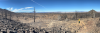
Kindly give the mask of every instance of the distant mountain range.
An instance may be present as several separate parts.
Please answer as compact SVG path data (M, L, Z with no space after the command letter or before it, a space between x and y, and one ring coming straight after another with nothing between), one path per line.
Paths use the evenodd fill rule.
M38 13L62 13L60 12L35 12ZM14 12L17 13L35 13L33 12Z
M35 12L38 13L76 13L74 12ZM14 12L17 13L35 13L33 12ZM77 11L80 12L85 12L83 11Z

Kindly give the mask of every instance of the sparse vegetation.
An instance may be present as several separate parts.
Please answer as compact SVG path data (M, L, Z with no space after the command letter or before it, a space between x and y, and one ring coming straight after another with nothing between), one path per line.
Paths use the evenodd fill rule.
M42 32L40 31L47 33L47 32L50 33L54 32L57 33L61 32L62 33L62 32L65 33L82 33L80 32L87 33L85 32L92 33L90 32L95 33L100 33L99 30L100 32L100 27L99 29L100 25L99 27L100 23L97 22L100 21L99 17L98 19L99 16L100 18L99 13L96 12L94 16L93 12L92 15L90 10L90 12L82 13L77 13L79 12L75 13L57 13L59 14L55 13L15 13L11 12L13 13L6 11L8 10L4 10L0 9L1 10L3 11L0 15L4 17L5 18L7 18L3 20L3 18L0 18L0 22L1 20L0 24L0 28L1 30L6 28L10 30L14 30L15 31L16 30L18 33L19 31L17 31L17 30L25 31L23 30L27 31L25 30L32 31L32 29L33 29L33 32ZM77 22L79 21L75 19L80 19L80 23ZM12 20L11 18L12 21L9 20L9 17L10 19L12 15ZM91 17L91 14L93 18L88 18ZM6 20L9 21L11 22L6 22ZM31 29L29 29L29 28L33 28ZM24 17L26 18L23 18ZM35 18L32 18L33 17ZM94 18L96 19L93 19ZM61 21L58 21L59 20ZM3 27L5 28L2 28Z

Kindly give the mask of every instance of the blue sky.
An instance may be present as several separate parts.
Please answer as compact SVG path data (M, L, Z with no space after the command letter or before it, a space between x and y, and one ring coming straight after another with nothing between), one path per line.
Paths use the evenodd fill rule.
M34 11L34 6L37 13L38 12L75 12L75 10L80 11L86 11L84 12L89 11L93 9L99 12L100 10L100 0L0 0L0 8L9 10L11 7L11 11L16 12L30 12Z

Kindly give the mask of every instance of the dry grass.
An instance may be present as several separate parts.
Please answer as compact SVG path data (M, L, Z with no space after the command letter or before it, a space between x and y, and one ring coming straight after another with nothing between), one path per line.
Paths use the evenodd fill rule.
M93 32L98 33L100 30L100 28L96 26L96 22L97 24L99 20L98 19L100 18L94 18L96 19L92 18L80 18L80 23L78 23L78 20L74 20L64 21L58 21L57 18L58 15L51 15L51 16L47 14L45 15L38 15L36 16L40 16L36 18L36 22L34 23L33 24L34 20L35 19L27 17L23 18L24 17L18 17L20 18L13 17L13 20L18 20L23 23L31 23L33 25L29 25L35 27L48 28L56 27L61 28L62 25L62 29L71 30L71 32L75 32L76 30L76 33L93 33ZM28 18L26 21L25 18ZM43 18L43 16L44 16L44 17ZM45 16L46 16L46 17L45 18ZM79 19L79 18L78 17L78 19ZM96 32L96 31L97 31L98 32Z

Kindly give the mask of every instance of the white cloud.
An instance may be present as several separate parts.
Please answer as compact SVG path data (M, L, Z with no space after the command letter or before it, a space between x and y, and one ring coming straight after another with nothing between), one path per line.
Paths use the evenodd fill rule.
M12 12L16 12L25 11L34 11L32 10L26 10L34 7L23 7L25 8L16 9L12 10L13 8L12 9L11 7ZM9 9L8 7L7 9Z
M13 10L13 8L10 9Z
M46 9L45 7L36 2L32 0L31 1L45 8Z
M15 9L11 12L25 12L34 11L32 10L27 10L19 9Z
M34 8L32 7L25 7L25 9Z
M34 11L32 10L20 10L23 11Z
M16 9L19 10L23 10L25 8L19 8L21 9Z
M10 8L5 8L8 9Z
M13 7L6 8L10 11L14 10L13 9Z

